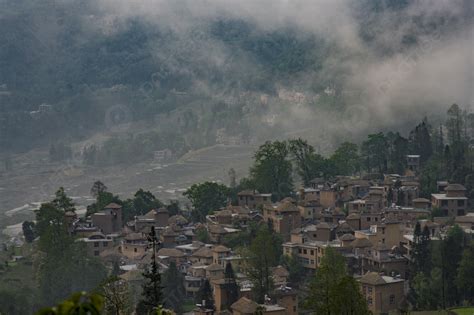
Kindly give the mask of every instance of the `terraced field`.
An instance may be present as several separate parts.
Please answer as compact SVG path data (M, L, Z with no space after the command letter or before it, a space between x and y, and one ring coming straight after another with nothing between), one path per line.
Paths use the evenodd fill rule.
M17 224L24 220L33 218L33 211L41 201L50 200L56 189L62 185L66 190L79 206L83 212L85 206L93 201L88 193L92 184L95 180L101 180L107 185L110 191L126 198L140 188L152 191L158 197L164 201L182 198L182 193L186 188L195 183L208 180L228 183L228 172L230 168L235 168L238 177L246 176L255 148L250 146L233 146L217 145L188 153L176 162L168 164L158 164L151 161L129 166L120 166L105 168L86 168L78 163L71 162L63 165L49 163L45 152L31 152L16 160L13 171L0 173L0 231L9 226L8 234L13 235L22 227Z

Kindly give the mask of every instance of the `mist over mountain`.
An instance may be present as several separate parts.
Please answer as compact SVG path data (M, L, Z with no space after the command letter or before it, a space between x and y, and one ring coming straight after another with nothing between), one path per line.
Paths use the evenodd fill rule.
M322 145L357 139L360 134L382 128L402 128L426 115L435 117L453 103L472 108L473 92L473 3L467 0L411 1L400 0L328 1L247 1L230 3L210 0L184 1L140 0L46 1L0 1L0 151L16 152L36 147L45 147L60 141L81 141L103 132L117 136L118 145L123 144L123 137L140 137L153 144L142 156L149 156L153 149L168 148L180 152L214 144L222 136L244 142L260 142L266 139L302 134L311 139L317 139ZM147 147L142 140L136 147Z

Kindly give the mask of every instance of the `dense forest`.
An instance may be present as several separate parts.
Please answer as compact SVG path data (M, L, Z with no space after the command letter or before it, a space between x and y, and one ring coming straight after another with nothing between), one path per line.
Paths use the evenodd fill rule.
M263 140L290 127L294 103L303 103L315 117L320 109L337 114L343 109L360 104L364 91L351 85L351 78L357 75L354 64L366 62L362 51L347 49L342 42L321 31L309 31L295 23L283 23L277 26L264 27L255 19L235 16L225 12L219 15L193 18L190 27L178 28L168 20L160 22L139 13L127 15L110 11L103 1L20 1L0 1L0 98L0 150L10 152L25 150L33 147L57 145L58 140L66 142L86 139L100 131L114 131L121 142L129 144L138 132L132 128L121 129L116 126L140 121L144 123L144 129L167 134L164 142L149 134L155 150L169 148L178 151L215 144L215 133L222 128L228 136L238 136L244 141L260 136ZM448 38L469 23L469 2L458 1L454 6L465 7L466 11L453 13L448 10L433 13L417 12L407 16L407 10L412 10L409 1L399 0L382 1L364 0L349 6L351 18L355 20L355 32L373 58L382 58L404 53L423 44L427 37ZM384 39L385 35L373 30L396 27L398 36L389 43ZM192 15L189 8L173 8L186 18ZM143 142L135 141L130 146L142 146ZM281 116L275 121L272 117L276 111ZM262 121L272 121L262 128ZM388 26L386 17L393 19Z

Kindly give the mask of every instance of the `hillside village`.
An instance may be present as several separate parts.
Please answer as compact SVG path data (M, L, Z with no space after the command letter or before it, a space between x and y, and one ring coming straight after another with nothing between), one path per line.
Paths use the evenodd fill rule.
M345 256L348 268L359 283L370 310L375 314L382 314L402 309L407 302L409 263L413 246L415 226L419 223L422 229L428 228L432 242L445 237L447 232L455 223L460 226L468 238L474 236L474 214L468 212L464 186L454 183L438 182L438 193L432 195L431 200L419 197L419 183L415 171L408 170L404 175L393 174L387 175L382 180L342 177L329 181L317 178L311 181L311 185L296 192L296 198L289 197L273 203L270 195L249 190L238 192L238 205L229 205L207 216L205 223L190 222L181 215L170 216L166 208L154 209L128 222L123 222L121 206L112 202L102 210L81 222L73 212L65 214L70 225L71 232L87 244L88 252L110 265L118 260L120 264L120 278L137 288L141 286L143 268L150 263L151 255L147 236L153 226L159 235L160 247L156 254L161 268L165 271L172 261L184 275L184 288L187 297L196 297L203 283L208 280L212 286L215 310L210 310L203 306L196 308L195 314L254 314L259 305L251 299L251 285L242 268L244 257L225 245L226 238L247 228L251 223L270 225L283 239L282 250L284 254L298 259L309 275L319 268L328 246ZM279 265L272 268L271 274L275 287L263 305L263 314L299 314L298 292L292 287L298 284L289 281L289 270ZM226 286L230 281L236 281L239 288L239 295L229 301ZM404 192L403 199L396 203L389 202L387 195L398 185L397 192ZM205 243L198 240L197 234L202 228L209 234L209 241ZM442 217L431 217L431 208L438 208L444 213ZM225 268L232 268L236 276L233 280L225 277ZM410 155L406 157L416 168L418 156Z
M235 172L230 171L231 186L210 182L192 185L183 195L191 201L191 207L185 208L176 203L163 204L149 192L139 189L132 199L122 200L108 191L106 186L97 180L90 191L97 201L88 207L85 217L77 215L73 202L60 187L53 202L42 204L36 215L36 221L23 223L24 240L40 253L36 258L17 256L14 249L0 270L7 275L12 265L28 258L38 273L41 302L56 303L68 290L101 287L107 309L116 309L111 314L147 314L162 304L169 312L195 314L308 314L332 307L323 303L326 298L338 307L336 313L369 314L402 314L411 310L442 309L472 302L474 297L472 260L474 227L473 194L468 172L463 183L454 181L461 166L457 164L445 180L439 180L439 172L427 182L427 164L437 156L435 140L432 151L428 124L424 120L410 135L410 146L420 148L421 154L398 154L409 150L393 150L390 165L385 164L386 172L368 172L385 167L374 160L378 152L370 151L366 172L360 164L352 170L351 157L358 148L346 143L342 145L349 154L342 158L340 149L330 158L318 158L307 143L301 139L263 144L255 155L255 164L250 170L250 176L236 183ZM294 187L290 177L291 162L277 158L279 153L285 156L291 151L296 156L315 161L321 177L310 178L299 163L296 167L302 182ZM67 266L63 272L72 278L64 292L57 293L54 288L63 284L61 279L54 279L57 260L79 272L71 275ZM333 168L346 169L353 175L328 175ZM111 302L110 292L114 292L125 305L119 306ZM444 154L445 166L456 155ZM336 287L323 283L321 279L335 282ZM426 150L423 139L429 141L430 150ZM369 142L382 135L369 135ZM353 302L344 302L349 294ZM393 142L404 139L399 134ZM448 144L439 151L450 150ZM451 142L451 148L456 148L456 142ZM451 136L455 129L447 129ZM256 187L270 187L264 191Z

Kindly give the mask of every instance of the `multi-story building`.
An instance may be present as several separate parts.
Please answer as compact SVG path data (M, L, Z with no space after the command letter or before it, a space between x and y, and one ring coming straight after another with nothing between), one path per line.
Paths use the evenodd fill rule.
M98 232L94 232L96 233L93 233L88 237L77 239L84 242L85 242L88 254L91 256L99 256L101 252L102 252L113 247L113 241L112 237L108 236L106 236L102 233Z
M280 233L285 241L289 241L292 230L301 226L301 217L300 212L298 208L295 204L288 200L287 200L275 205L268 205L264 206L263 212L263 216L265 221L270 224L275 232Z
M287 242L283 244L283 254L289 256L298 258L304 267L311 270L316 270L320 266L322 257L325 255L326 249L328 247L332 247L338 251L343 252L347 251L347 248L341 247L342 243L340 241L324 242L313 241L311 242L299 243Z
M382 275L376 272L369 272L359 279L362 293L366 300L369 309L374 315L387 314L392 311L396 311L401 303L405 298L404 284L405 280L399 278Z
M267 205L271 204L271 194L267 194L261 193L255 190L246 190L242 191L237 194L238 200L238 205L241 206L245 206L250 208L251 209L255 209Z
M461 216L465 215L467 207L467 199L465 196L465 187L459 184L450 184L444 188L444 193L432 194L432 207L438 208L442 211L444 216Z
M117 233L121 231L123 225L122 222L122 206L115 203L111 203L105 207L102 211L95 213L91 215L92 223L93 225L98 227L104 234L108 234Z

